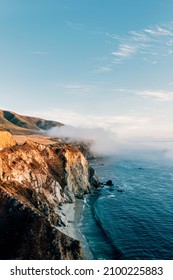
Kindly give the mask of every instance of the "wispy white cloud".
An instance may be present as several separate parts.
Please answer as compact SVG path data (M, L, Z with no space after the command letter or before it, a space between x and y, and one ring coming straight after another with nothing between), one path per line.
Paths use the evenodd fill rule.
M99 87L97 85L81 83L77 82L67 83L58 83L54 82L56 83L50 83L50 85L49 86L54 89L55 89L64 93L70 94L85 95L92 95L97 92L99 91Z
M145 90L139 89L133 89L119 88L114 90L116 91L114 92L119 92L130 95L135 95L139 97L146 98L152 98L158 101L173 101L173 91L160 90L152 89L143 89Z
M162 101L173 101L173 92L163 91L155 91L149 90L146 90L142 91L136 91L136 95L138 95L144 97L149 97Z
M138 46L136 45L121 44L118 49L117 51L112 52L112 56L113 55L120 58L127 58L134 54L137 50Z
M169 55L173 54L173 50L168 50L168 55Z
M108 32L107 31L106 36L107 36L112 39L119 40L121 40L121 37L115 34L112 34Z
M157 57L168 56L173 54L172 45L173 47L173 23L167 23L169 24L159 25L148 27L140 31L133 30L129 31L127 35L123 37L118 36L114 34L106 33L110 40L112 40L115 44L119 43L114 51L110 52L113 57L113 61L115 58L122 61L132 57L137 54L142 56L149 56L151 61L151 56Z
M94 72L98 73L102 73L109 72L112 70L111 67L107 66L96 66Z
M69 84L62 86L67 89L72 89L73 91L73 89L77 90L82 88L84 88L80 86L82 85L76 84Z
M118 58L116 58L112 60L112 63L115 64L122 64L122 60Z
M148 62L146 63L153 64L151 65L157 64L157 61L155 60L144 57L143 56L143 61Z
M100 84L84 84L76 82L73 83L56 83L49 85L53 88L65 93L83 95L100 96L100 94L105 94L105 86L106 86L106 93L109 98L110 98L116 95L117 96L122 98L126 98L130 96L135 96L139 98L151 98L156 101L162 101L166 102L169 101L173 101L173 91L169 90L160 89L144 88L146 89L128 88L123 88L109 87L109 85L104 85ZM107 72L111 71L110 67L104 68L105 67L101 67L97 69L94 71ZM154 61L150 63L156 64L158 62ZM171 83L170 81L169 86L173 85L172 81Z
M161 26L156 26L156 27L144 29L144 32L147 33L151 35L158 36L171 36L173 35L172 31L171 31L166 28L160 27Z
M146 35L142 30L141 32L137 31L129 31L128 35L129 34L131 37L132 35L133 41L141 43L141 42L145 43L143 42L149 42L150 40L148 36L147 37L147 33Z
M84 29L85 27L83 24L69 21L65 21L65 24L70 28L76 31L80 31Z
M173 46L173 39L170 39L167 43L166 41L166 45L169 46Z
M83 94L87 94L87 95L92 93L92 87L89 85L83 84L79 84L75 83L77 84L73 83L75 84L69 84L63 85L63 88L69 92L72 93Z

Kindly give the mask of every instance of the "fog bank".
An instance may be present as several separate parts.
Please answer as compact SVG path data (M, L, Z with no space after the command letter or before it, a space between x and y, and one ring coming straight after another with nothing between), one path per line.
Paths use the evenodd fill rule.
M160 138L144 137L144 136L136 138L120 138L116 133L106 129L97 127L95 128L87 128L77 127L66 125L65 126L52 128L46 132L51 137L68 138L71 142L79 140L80 141L90 141L91 145L90 149L95 155L104 156L113 156L115 155L123 157L130 158L141 159L141 158L145 159L160 160L158 161L164 160L173 161L173 138L166 139L166 137Z
M91 147L91 150L94 154L104 156L119 153L118 148L120 145L118 144L118 140L115 133L112 133L112 132L102 128L87 128L75 127L67 125L64 125L66 126L52 128L52 129L48 130L48 135L53 137L68 138L69 138L71 142L79 140L80 141L89 141L91 144L90 149Z

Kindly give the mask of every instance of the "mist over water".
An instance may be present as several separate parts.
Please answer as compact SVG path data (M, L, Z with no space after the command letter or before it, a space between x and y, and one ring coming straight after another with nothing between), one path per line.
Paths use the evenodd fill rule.
M53 128L47 131L47 134L52 137L68 138L70 142L81 141L90 141L90 148L93 153L97 156L116 156L124 158L137 159L146 159L160 161L164 160L169 162L173 162L173 138L169 138L165 136L161 137L146 136L134 135L129 135L129 137L121 137L116 133L110 130L101 127L89 128L77 127L66 125L65 126Z
M103 128L87 128L75 127L67 125L59 128L58 127L50 129L48 132L49 137L50 136L63 138L68 137L72 142L77 140L82 141L91 141L91 150L94 154L98 155L107 156L105 155L117 154L119 151L120 144L118 144L118 140L116 134Z

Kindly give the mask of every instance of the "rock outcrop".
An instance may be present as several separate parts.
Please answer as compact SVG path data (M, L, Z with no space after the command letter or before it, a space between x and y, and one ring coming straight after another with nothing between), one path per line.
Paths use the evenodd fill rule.
M0 130L0 149L7 147L11 147L16 145L16 141L14 139L11 133L9 132L4 130Z
M65 235L56 228L61 222L58 212L58 208L62 203L71 202L77 197L81 197L86 193L91 191L93 182L97 183L94 173L89 167L88 162L80 151L72 145L65 144L60 147L49 147L29 141L26 141L25 145L6 148L0 151L0 249L0 259L81 259L82 257L80 242Z
M52 140L52 141L58 143L55 145L59 145L61 146L62 142L64 146L64 143L68 144L72 144L80 150L85 157L86 158L89 160L92 159L96 158L95 157L94 153L91 151L91 147L93 143L93 141L86 140L84 141L85 140L80 141L72 139L68 137L53 137L49 139Z

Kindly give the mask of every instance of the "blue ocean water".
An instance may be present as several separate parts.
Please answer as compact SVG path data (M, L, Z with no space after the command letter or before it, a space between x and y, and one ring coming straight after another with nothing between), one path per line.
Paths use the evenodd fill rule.
M173 259L173 165L162 162L146 160L119 159L112 156L112 158L96 159L92 164L101 182L105 182L109 179L113 180L114 186L105 186L94 191L93 194L87 196L85 206L83 212L83 218L80 225L80 229L86 240L92 253L94 259L127 259L131 260L142 259ZM120 193L118 190L124 190Z

